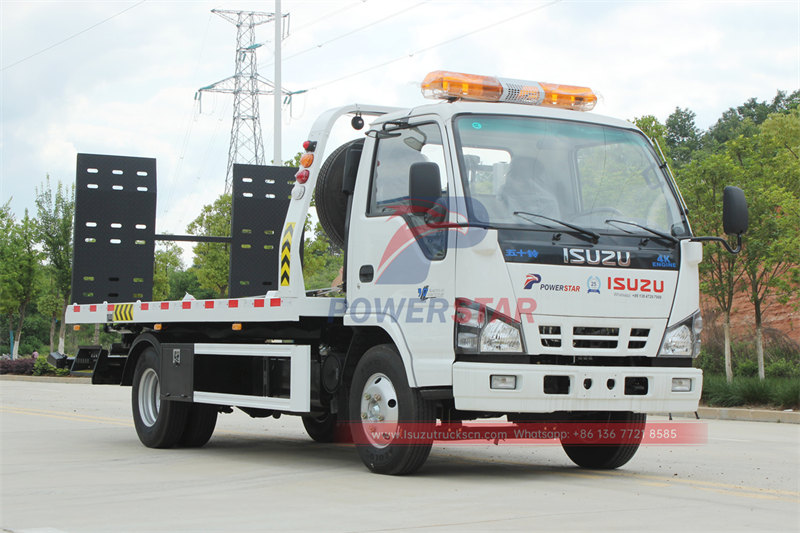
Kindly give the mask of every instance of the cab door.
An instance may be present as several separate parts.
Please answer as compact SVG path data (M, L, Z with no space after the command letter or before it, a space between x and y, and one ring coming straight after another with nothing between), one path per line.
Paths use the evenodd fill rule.
M455 255L449 246L454 241L444 223L451 221L449 193L453 190L451 166L448 155L445 129L432 117L418 117L407 124L386 127L375 134L372 152L367 144L360 166L349 227L347 269L347 308L345 325L378 325L392 336L406 364L410 383L419 386L450 385L453 356L453 334L450 302L454 301L455 279ZM429 188L430 198L412 199L409 193L409 177L414 163L424 163L429 176L438 171L439 186Z

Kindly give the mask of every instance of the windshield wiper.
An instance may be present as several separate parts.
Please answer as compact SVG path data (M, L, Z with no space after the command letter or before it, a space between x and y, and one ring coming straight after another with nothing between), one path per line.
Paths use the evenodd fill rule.
M608 219L604 222L608 224L614 223L625 224L637 227L642 229L652 234L667 240L674 243L678 243L680 241L673 236L655 229L639 224L634 222L616 219Z
M573 230L581 234L588 236L592 238L593 243L597 243L600 237L600 235L594 232L578 226L556 219L547 216L523 211L514 211L513 214L522 218L526 216L541 218L556 223ZM529 221L546 227L550 227L537 221Z

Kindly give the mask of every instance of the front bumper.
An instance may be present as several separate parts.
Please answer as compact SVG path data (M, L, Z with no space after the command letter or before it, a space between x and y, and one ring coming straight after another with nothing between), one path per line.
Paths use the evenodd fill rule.
M453 391L456 409L462 410L504 413L547 413L559 411L628 411L645 413L650 412L692 412L697 410L702 388L702 370L693 368L647 367L621 367L497 364L458 362L453 365ZM490 389L491 375L516 376L516 387L512 390ZM691 380L691 390L684 392L672 392L672 378L687 378Z

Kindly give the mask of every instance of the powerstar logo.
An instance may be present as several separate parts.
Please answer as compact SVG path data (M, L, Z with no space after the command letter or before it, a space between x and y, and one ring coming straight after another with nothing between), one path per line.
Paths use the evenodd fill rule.
M652 261L652 266L658 268L674 268L677 266L676 263L672 262L669 255L659 255L656 261Z
M630 266L631 260L630 252L577 248L563 248L563 261L565 264L586 265L613 266L626 267Z
M532 289L533 285L541 282L541 276L538 274L527 274L524 285L524 290L528 290Z

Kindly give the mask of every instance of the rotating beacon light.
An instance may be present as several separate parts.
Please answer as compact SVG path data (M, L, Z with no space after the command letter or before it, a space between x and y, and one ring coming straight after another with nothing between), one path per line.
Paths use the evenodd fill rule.
M590 88L541 82L528 81L443 71L434 71L427 75L421 86L422 92L425 97L437 99L518 103L532 105L547 106L580 111L589 111L594 108L598 97Z

